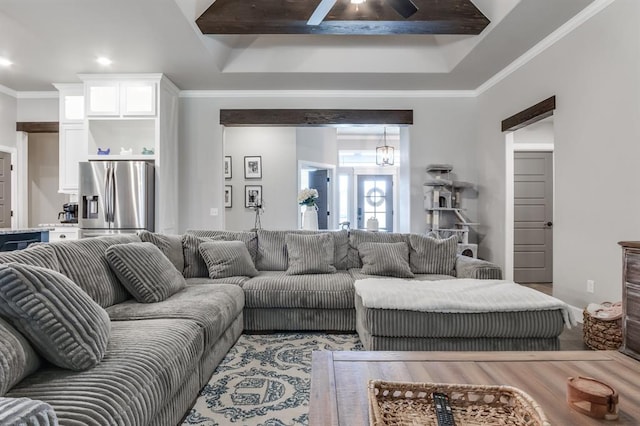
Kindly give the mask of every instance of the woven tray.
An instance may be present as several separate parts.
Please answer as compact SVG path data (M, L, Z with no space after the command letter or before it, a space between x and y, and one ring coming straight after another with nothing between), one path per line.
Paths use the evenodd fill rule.
M433 392L445 392L449 397L456 425L511 425L544 426L551 425L540 407L529 395L517 388L508 386L500 386L457 384L392 382L377 380L370 380L368 386L368 392L370 425L375 426L391 425L398 426L410 425L437 426L437 422L431 396Z

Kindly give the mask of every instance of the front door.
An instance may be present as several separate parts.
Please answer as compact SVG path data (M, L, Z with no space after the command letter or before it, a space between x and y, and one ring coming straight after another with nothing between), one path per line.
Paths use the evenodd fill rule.
M393 175L358 175L357 214L357 228L362 229L366 228L367 220L375 217L378 221L380 231L393 232Z
M10 228L11 226L11 157L10 153L2 152L0 150L0 228Z
M318 192L317 206L318 220L318 229L328 229L328 218L329 214L328 205L328 198L329 194L328 187L329 183L328 170L324 169L319 170L313 170L309 171L309 188L315 188Z
M519 283L549 283L553 282L552 268L553 230L552 226L553 216L553 152L514 152L514 280Z

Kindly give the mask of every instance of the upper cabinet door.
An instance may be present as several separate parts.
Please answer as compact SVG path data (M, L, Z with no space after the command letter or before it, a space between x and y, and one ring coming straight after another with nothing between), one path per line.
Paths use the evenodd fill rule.
M87 98L86 104L87 108L87 116L120 116L120 86L118 82L99 81L97 82L89 82L86 86L86 90L85 94Z
M59 90L59 118L60 124L76 124L83 123L85 117L84 88L83 84L53 84Z
M156 113L156 83L152 82L121 82L121 114L124 116L154 116Z

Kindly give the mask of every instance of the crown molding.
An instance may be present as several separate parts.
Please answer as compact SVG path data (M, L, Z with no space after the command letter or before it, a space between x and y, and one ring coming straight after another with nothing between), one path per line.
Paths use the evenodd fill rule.
M5 86L1 85L0 86L0 93L3 93L9 96L16 98L17 96L17 92Z
M475 90L477 97L506 78L560 40L584 23L614 2L616 0L596 0L588 6L522 55L493 76Z
M453 97L458 98L472 98L477 96L475 90L183 90L179 93L181 98L297 98L449 98Z

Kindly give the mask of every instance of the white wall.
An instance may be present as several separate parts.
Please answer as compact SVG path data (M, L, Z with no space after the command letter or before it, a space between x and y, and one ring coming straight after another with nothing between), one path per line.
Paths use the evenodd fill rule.
M554 117L555 155L554 295L576 306L583 306L592 301L617 300L621 299L621 251L617 241L640 239L640 198L637 187L640 152L640 46L640 3L636 0L618 0L480 96L478 100L478 155L480 191L480 220L486 227L487 234L479 254L500 263L505 259L505 134L500 132L500 121L552 95L556 96L557 107ZM595 294L586 293L586 279L595 279Z
M297 161L307 161L332 165L337 165L337 141L336 128L326 127L301 127L296 129Z
M225 185L232 185L232 208L225 209L225 228L229 230L249 230L255 226L255 210L244 207L245 185L261 185L265 212L261 216L261 226L266 229L293 229L297 221L297 189L296 128L260 127L228 127L224 131L225 156L232 156L232 178L225 181ZM244 156L262 156L262 179L244 179L244 160Z
M56 92L51 92L54 97L43 99L29 99L31 98L19 99L17 105L17 121L22 122L38 122L59 121L59 103L56 90Z
M11 147L16 147L16 128L17 100L13 97L0 92L0 145Z
M180 109L180 203L182 207L180 221L180 231L190 228L221 229L225 226L221 216L210 216L209 211L212 206L223 210L223 132L219 122L219 110L229 108L279 108L410 109L414 111L414 125L409 128L410 149L409 160L408 186L399 190L410 192L410 205L402 204L400 216L409 218L411 232L421 232L425 231L425 215L423 203L423 184L426 178L425 168L427 164L444 162L453 164L459 179L473 182L477 181L476 142L476 99L468 97L436 98L407 98L383 97L379 98L323 97L241 97L237 98L211 97L188 97L190 93L182 93ZM476 219L476 200L470 200L467 204L470 219ZM265 199L269 204L269 195L265 193ZM269 172L265 166L265 174Z
M29 188L29 226L33 227L43 223L58 223L58 212L62 211L62 205L68 201L68 197L58 193L59 181L58 149L59 141L58 133L29 134L29 148L28 152L29 162L28 172Z

